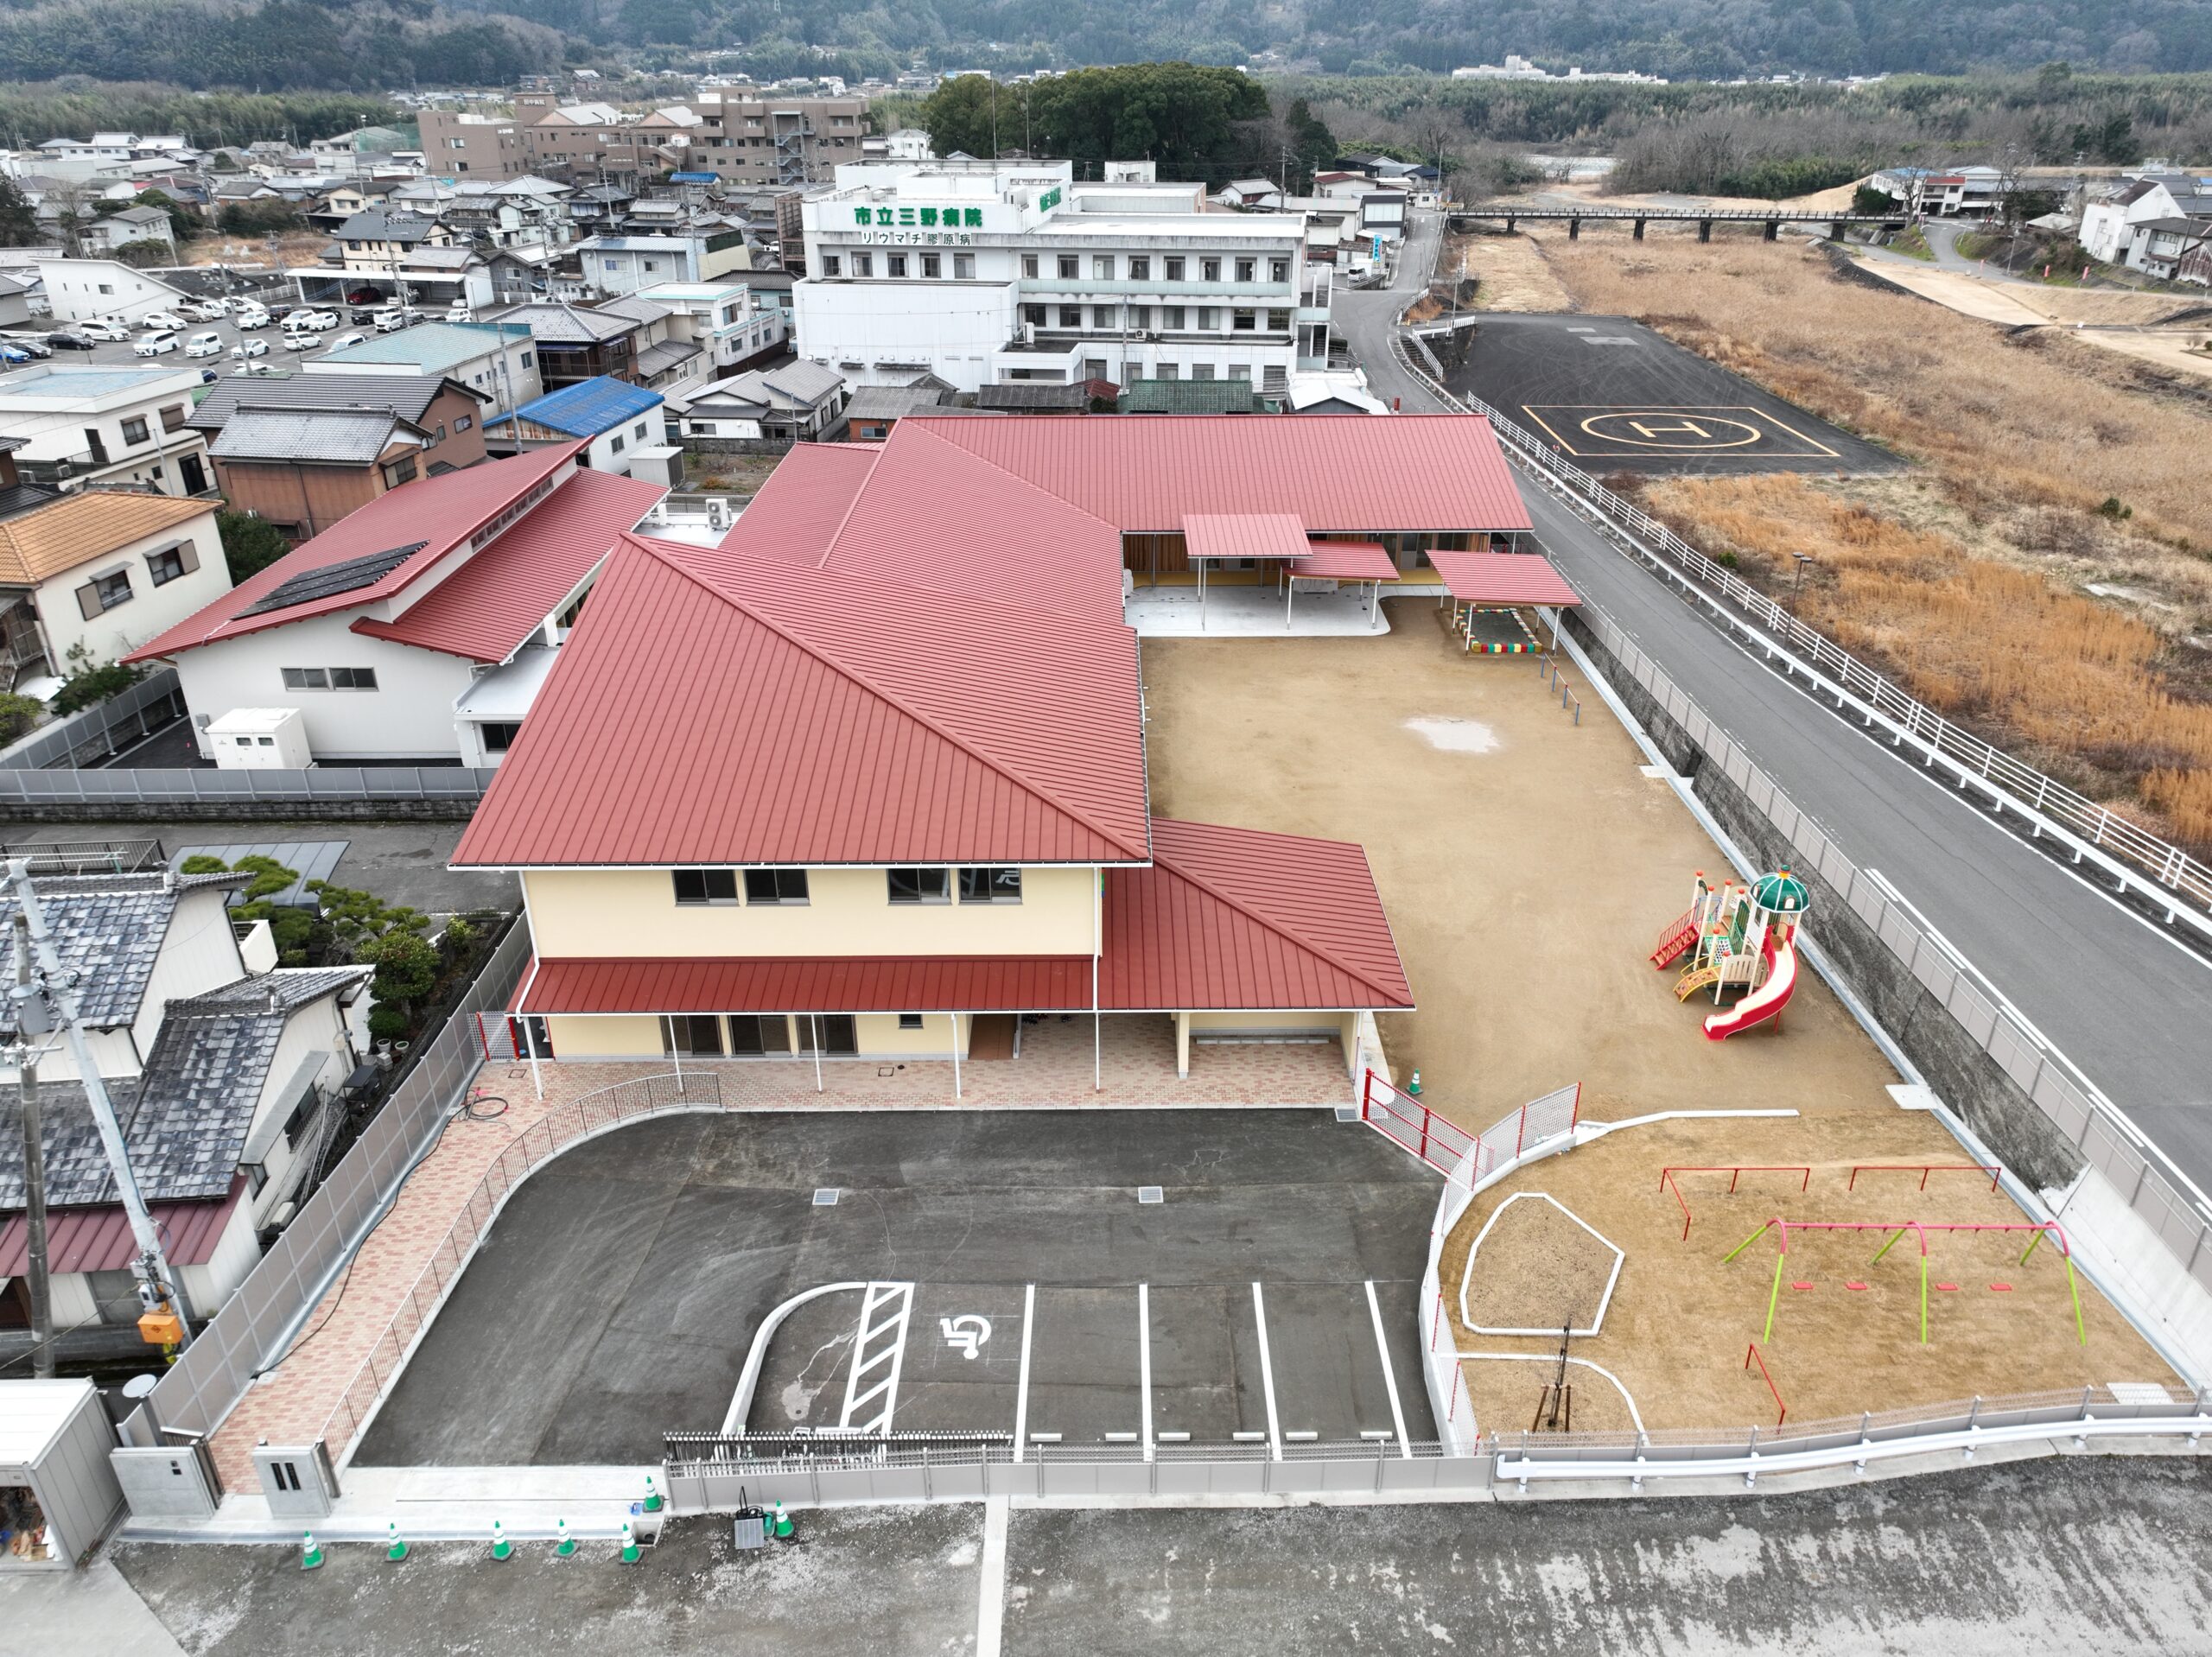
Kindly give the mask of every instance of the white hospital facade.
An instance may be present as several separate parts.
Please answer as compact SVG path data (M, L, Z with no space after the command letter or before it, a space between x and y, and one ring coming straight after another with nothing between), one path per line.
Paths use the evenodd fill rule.
M1134 181L1077 184L1069 162L965 162L957 160L840 166L835 189L804 203L807 273L793 288L798 352L859 384L902 384L926 371L969 392L988 384L1154 378L1251 379L1261 390L1283 392L1295 371L1325 365L1332 267L1306 263L1304 217L1203 210L1202 187Z

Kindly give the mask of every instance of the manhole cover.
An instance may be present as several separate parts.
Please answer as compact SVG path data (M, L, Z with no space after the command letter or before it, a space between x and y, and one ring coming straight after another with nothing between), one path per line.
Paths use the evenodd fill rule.
M836 1206L839 1199L840 1187L816 1188L812 1194L811 1205L817 1207Z
M1137 1198L1141 1204L1160 1204L1164 1203L1164 1188L1158 1185L1148 1185L1138 1188Z

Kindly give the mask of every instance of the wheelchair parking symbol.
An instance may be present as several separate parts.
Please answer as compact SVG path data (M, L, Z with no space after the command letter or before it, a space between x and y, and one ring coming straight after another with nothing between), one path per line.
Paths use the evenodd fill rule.
M972 1361L978 1357L980 1348L991 1338L992 1325L988 1318L975 1314L940 1318L940 1325L944 1338L948 1345L960 1351L964 1359Z

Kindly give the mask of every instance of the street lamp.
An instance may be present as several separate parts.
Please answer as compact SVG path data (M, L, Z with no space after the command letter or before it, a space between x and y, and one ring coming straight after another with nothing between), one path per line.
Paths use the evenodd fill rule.
M1814 561L1812 556L1805 553L1793 550L1791 556L1796 561L1793 581L1791 606L1793 615L1796 613L1798 600L1806 568Z

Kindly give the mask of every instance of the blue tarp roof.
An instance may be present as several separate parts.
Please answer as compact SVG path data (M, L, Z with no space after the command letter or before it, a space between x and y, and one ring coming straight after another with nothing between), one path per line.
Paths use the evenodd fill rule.
M514 416L502 416L487 423L495 426L517 417L580 438L594 437L664 403L662 394L604 375L574 384L522 406Z

